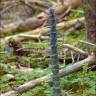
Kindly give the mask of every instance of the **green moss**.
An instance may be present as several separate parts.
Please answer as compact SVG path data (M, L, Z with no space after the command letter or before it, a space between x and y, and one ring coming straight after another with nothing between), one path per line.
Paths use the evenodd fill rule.
M82 9L79 9L79 11L77 10L78 11L75 10L72 12L66 17L69 19L74 19L79 18L84 16L84 11L83 13Z

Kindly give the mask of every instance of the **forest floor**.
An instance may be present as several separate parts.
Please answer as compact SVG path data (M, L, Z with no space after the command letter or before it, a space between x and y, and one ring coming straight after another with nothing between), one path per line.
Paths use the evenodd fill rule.
M31 71L27 72L23 72L23 71L27 69L22 69L23 70L21 73L20 71L21 69L11 68L10 66L15 66L16 61L14 56L10 53L6 54L0 54L0 63L2 63L8 65L8 67L4 68L0 67L0 94L5 93L9 91L18 87L19 86L32 80L34 80L40 77L42 77L46 75L51 73L50 62L50 58L49 60L50 53L48 49L50 46L50 38L47 39L38 41L30 40L26 41L28 42L23 41L22 44L24 47L33 48L44 48L44 50L39 50L33 53L27 57L20 57L20 59L22 63L21 65L24 67L32 69ZM96 71L87 70L88 68L88 66L83 66L83 68L78 72L76 72L67 76L61 77L61 90L69 96L96 96ZM52 84L48 81L47 80L36 86L33 88L18 94L13 94L10 96L52 96ZM86 48L85 44L80 43L79 40L85 40L85 28L83 27L81 28L64 34L65 37L64 40L58 43L58 46L62 44L63 43L72 44L76 43L75 47L76 46L81 49L84 50L86 50ZM74 12L70 13L71 14L65 17L70 20L82 17L83 16L83 12L82 9L78 9L82 11L78 12ZM73 61L69 59L69 62L67 59L65 63L63 61L65 60L62 60L59 62L60 66L60 68L63 68L68 65L78 61L80 60L77 60ZM59 39L63 39L63 37L62 34L64 30L60 30L60 37L57 38ZM0 52L3 52L5 48L5 46L0 46ZM14 78L10 80L10 75L8 78L7 74L14 76ZM63 52L61 52L58 53L60 59L64 55L60 54ZM14 33L10 34L13 35L13 34ZM9 36L9 34L6 35ZM71 52L72 51L68 52L71 53Z

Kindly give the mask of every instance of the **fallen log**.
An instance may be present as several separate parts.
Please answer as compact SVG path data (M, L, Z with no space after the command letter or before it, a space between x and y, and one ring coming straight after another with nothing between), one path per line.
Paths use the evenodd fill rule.
M15 89L11 90L10 91L0 95L1 96L9 96L13 94L20 93L32 88L41 83L45 81L46 80L50 80L51 79L51 75L53 74L48 74L50 75L47 75L43 77L39 78L35 80L33 80L20 86ZM89 57L83 60L72 65L70 65L65 68L60 70L59 75L60 76L65 76L77 71L85 64L88 64L86 63L91 62L95 59L94 58L93 56L89 56ZM89 63L90 64L92 63Z
M0 29L0 35L3 34L7 33L8 32L17 32L26 31L27 29L27 31L31 29L34 29L44 24L44 22L48 19L48 15L44 13L39 14L37 17L36 17L28 19L27 19L24 21L20 22L18 21L14 23L10 24L9 24L5 26L4 27L1 31ZM62 4L53 5L53 7L52 7L55 11L56 15L59 16L63 14L71 5L72 9L76 8L80 6L82 2L82 0L77 1L79 0L66 0L66 1L62 7ZM48 10L45 11L48 12Z
M25 34L21 34L20 37L23 37L27 39L27 38L30 39L39 40L43 40L48 39L48 36L41 36L40 34L38 35L31 35Z
M47 27L42 27L37 29L36 29L32 31L26 32L22 34L22 33L16 35L5 37L5 38L0 40L1 45L2 44L6 43L6 42L9 38L13 38L17 40L22 40L27 39L21 35L28 35L26 36L30 35L34 35L34 39L36 37L37 39L38 35L40 38L40 36L48 34L49 28ZM57 31L60 30L64 29L63 30L65 29L66 32L66 28L69 29L71 28L69 27L68 26L76 24L78 21L84 23L84 17L76 19L66 22L64 22L58 23L56 27ZM73 25L70 31L71 31L75 28L74 27ZM81 25L79 27L83 25L81 23Z
M69 44L63 44L63 47L66 48L70 49L80 54L88 56L88 53L80 49Z

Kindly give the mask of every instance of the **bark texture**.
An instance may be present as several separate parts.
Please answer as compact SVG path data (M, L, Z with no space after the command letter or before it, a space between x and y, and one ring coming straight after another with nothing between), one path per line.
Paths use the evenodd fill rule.
M96 44L96 0L84 0L84 5L85 17L86 21L87 35L87 41L91 43ZM96 48L92 48L94 49L90 49L91 54L93 52L96 58Z

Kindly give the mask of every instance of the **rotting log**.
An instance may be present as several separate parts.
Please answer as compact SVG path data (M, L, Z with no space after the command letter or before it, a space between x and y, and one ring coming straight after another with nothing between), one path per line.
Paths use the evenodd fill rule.
M32 29L36 28L42 25L45 20L44 18L40 18L36 17L38 18L32 17L34 18L28 18L27 20L23 21L19 21L15 23L13 23L3 26L4 27L0 30L0 34L1 36L7 33L12 32L10 33L19 32L22 30L23 31L27 31L29 28Z
M24 31L37 28L37 27L42 26L47 19L48 19L48 15L44 13L42 13L37 16L33 18L27 19L24 21L20 22L18 21L14 23L9 24L5 26L4 27L1 31L0 29L0 34L3 34L7 32L17 32ZM61 15L71 6L73 9L79 7L81 5L82 1L82 0L77 1L79 0L66 0L66 1L63 6L59 4L55 5L54 4L52 8L55 9L55 12L57 16ZM47 9L46 12L48 11Z
M41 37L40 36L48 34L49 28L47 27L40 27L42 28L38 28L32 31L26 32L22 34L22 33L15 35L6 37L0 40L1 45L2 44L6 43L6 42L9 38L13 38L17 40L21 40L28 39L23 36L24 35L28 35L26 36L30 35L34 35L34 37L39 37L37 36ZM74 26L73 25L78 23L78 21L84 23L84 17L82 17L80 18L74 19L70 21L66 22L62 22L57 24L56 26L57 30L58 31L64 29L62 30L66 29L64 30L67 31L66 28L69 29L69 32L70 31L74 30ZM71 29L70 29L71 28L67 26L72 26ZM79 26L78 27L82 26L82 24Z
M18 87L5 93L0 95L1 96L9 96L13 94L20 93L30 89L36 86L37 85L38 85L46 80L50 80L51 79L51 75L53 74L48 74L50 75L47 75L43 77L33 80ZM89 57L83 60L72 65L67 66L67 67L60 70L59 75L61 76L65 76L77 71L85 64L88 64L86 63L91 62L95 59L94 58L93 56L89 56ZM90 64L92 63L89 63Z

